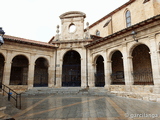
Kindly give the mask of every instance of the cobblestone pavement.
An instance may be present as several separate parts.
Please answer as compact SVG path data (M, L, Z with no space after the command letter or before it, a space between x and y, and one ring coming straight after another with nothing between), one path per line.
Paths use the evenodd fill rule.
M62 119L69 120L130 120L134 119L139 120L149 120L154 119L159 120L160 118L160 103L150 102L138 100L119 97L112 95L106 96L102 96L80 95L29 95L27 96L22 96L22 110L18 111L16 114L11 112L10 111L10 115L17 120L64 120Z

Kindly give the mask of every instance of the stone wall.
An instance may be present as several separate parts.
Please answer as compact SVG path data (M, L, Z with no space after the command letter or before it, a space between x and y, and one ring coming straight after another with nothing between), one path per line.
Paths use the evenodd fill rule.
M39 58L45 58L48 62L49 69L48 70L49 76L49 80L47 81L48 85L49 86L53 86L54 80L53 81L54 73L54 54L54 48L45 47L28 45L29 44L18 43L10 41L5 41L5 44L1 47L0 52L4 57L5 58L4 67L3 77L3 81L2 83L6 85L10 85L11 69L13 68L12 63L12 61L15 57L20 55L25 56L28 61L27 63L28 69L27 71L24 67L23 77L25 73L25 77L26 76L28 75L27 80L27 85L26 85L28 88L29 89L33 87L34 77L35 61ZM15 85L11 85L12 87ZM15 86L18 88L16 84ZM52 72L52 73L50 72L51 70ZM50 77L51 76L53 77Z
M160 102L160 94L154 94L153 92L154 86L138 85L131 86L119 85L111 85L108 90L113 94L117 95L118 96L124 97L137 99L142 100L157 102Z
M98 30L100 31L100 36L103 37L107 36L111 34L121 30L125 28L126 28L126 21L125 14L128 9L131 13L131 25L133 25L145 20L152 17L157 15L160 14L160 1L158 0L150 0L150 1L143 4L144 0L137 0L132 3L126 6L120 10L116 12L112 15L103 20L99 23L93 27L89 30L91 34L95 35L97 29ZM103 27L105 24L109 19L111 19L110 23L105 27Z
M140 26L136 28L132 27L131 28L127 28L126 32L121 34L119 33L116 37L116 35L106 37L103 42L98 43L100 44L95 44L89 47L88 48L90 52L91 59L90 60L91 63L94 63L94 59L98 56L96 55L100 55L104 58L105 80L105 88L112 92L110 93L115 93L116 95L133 98L144 100L157 101L159 101L160 97L160 51L159 53L160 46L159 48L160 42L159 21L156 21L149 24L145 24L144 26ZM118 66L119 64L123 64L125 85L112 85L111 82L111 77L110 75L119 68ZM134 85L135 80L133 73L134 71L143 70L147 70L148 68L151 72L151 76L153 81L152 84L148 84L147 80L148 82L147 76L148 78L148 73L145 74L143 78L139 79L139 83L141 79L145 80L146 81L142 84ZM113 56L115 51L120 51L122 54L122 61L124 62L117 62L117 64L113 66L112 64L113 62L112 56ZM138 41L134 40L132 35L131 34L132 30L136 31L137 33L136 39L138 39ZM92 86L94 86L94 80L95 79L90 79L90 83L93 83ZM89 74L89 78L93 77L94 70L93 72ZM94 64L93 64L89 66L91 70L92 69L94 68ZM138 75L143 76L141 72L140 74ZM114 59L118 61L117 57ZM149 1L148 3L145 4L149 4ZM145 50L144 48L145 45Z

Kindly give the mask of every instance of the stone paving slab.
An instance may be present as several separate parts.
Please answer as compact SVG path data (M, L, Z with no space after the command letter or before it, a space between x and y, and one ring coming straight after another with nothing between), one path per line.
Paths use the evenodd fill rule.
M139 120L150 120L154 118L154 120L159 120L160 118L160 103L152 102L145 101L119 97L112 95L105 96L85 95L70 95L72 94L67 95L43 94L39 94L37 95L22 95L22 109L20 110L14 107L14 105L7 101L6 98L0 99L1 105L1 107L5 106L7 107L5 113L6 113L17 120L130 120L134 119Z
M134 118L143 120L150 120L153 118L158 120L160 119L159 114L160 116L160 105L159 103L143 101L113 96L102 96L80 95L47 95L43 94L45 95L37 95L23 96L22 94L22 110L21 110L13 115L13 112L11 116L17 120L127 120L131 120ZM148 115L153 115L151 116Z
M16 108L15 109L15 105L8 101L7 96L2 96L0 93L0 108L5 107L7 108L2 111L0 111L0 115L2 113L3 115L3 112L5 116L2 118L0 118L0 120L3 119L1 120L6 119L11 119L12 117L12 115L16 114L21 111L22 110L20 110Z

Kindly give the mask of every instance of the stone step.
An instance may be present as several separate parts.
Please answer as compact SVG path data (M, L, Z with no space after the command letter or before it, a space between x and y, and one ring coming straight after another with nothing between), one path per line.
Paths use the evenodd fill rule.
M104 88L100 88L96 87L92 88L88 88L74 87L68 87L56 88L40 87L35 87L32 89L28 90L22 94L25 95L29 95L44 94L73 94L88 95L106 95L111 94Z
M77 87L70 87L66 88L68 87L59 88L55 88L41 87L35 87L35 88L28 90L24 93L22 94L46 94L44 93L48 94L52 94L65 93L77 93L83 88Z

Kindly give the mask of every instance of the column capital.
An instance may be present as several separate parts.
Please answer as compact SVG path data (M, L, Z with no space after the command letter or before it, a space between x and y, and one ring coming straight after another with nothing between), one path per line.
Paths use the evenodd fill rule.
M7 53L12 53L14 51L12 50L7 50Z
M108 60L107 63L111 63L113 62Z
M8 63L12 64L12 61L5 61L3 62L7 64Z
M35 56L37 54L35 53L29 53L33 56Z
M129 56L126 58L130 59L133 59L133 56Z
M98 64L92 63L92 66L96 66Z
M155 34L150 34L152 35L148 36L150 40L155 39Z
M127 43L125 42L123 42L122 45L122 47L127 47Z
M35 63L30 62L28 65L32 65L35 66L37 64Z

